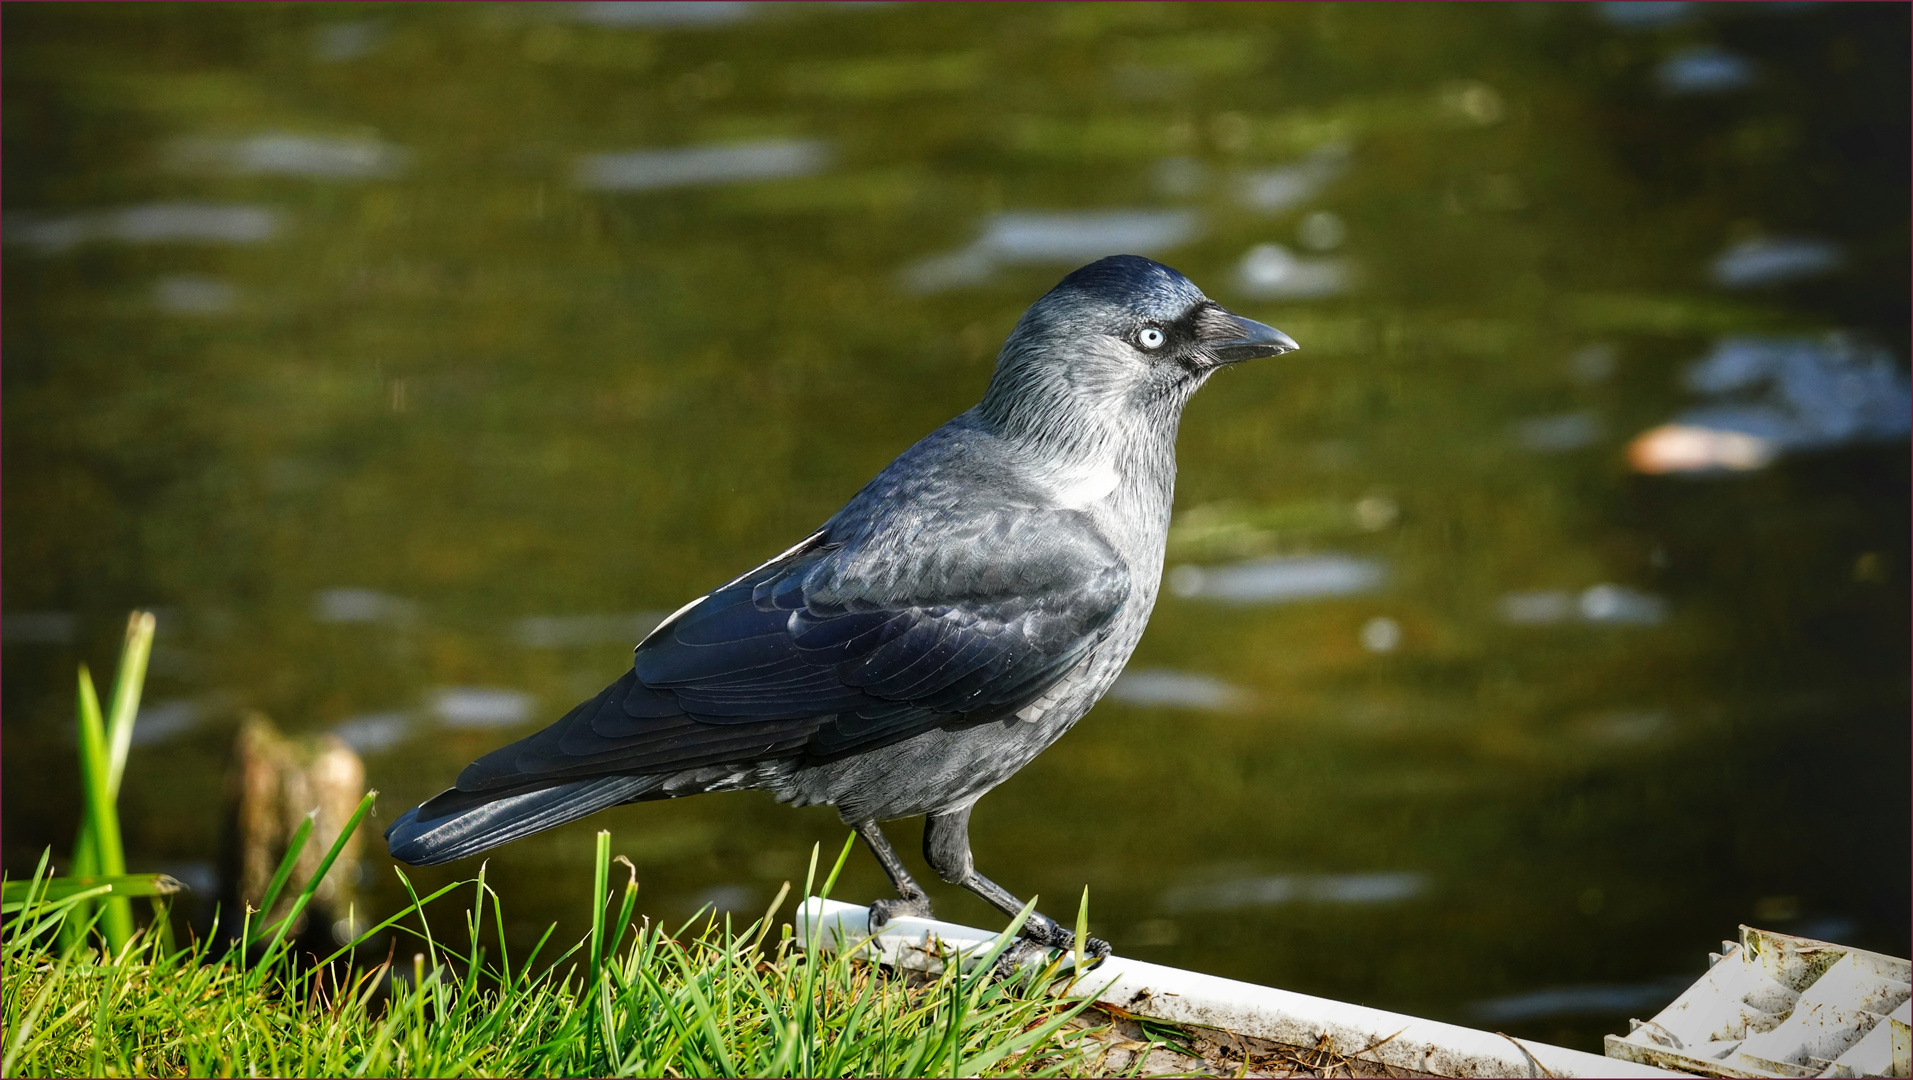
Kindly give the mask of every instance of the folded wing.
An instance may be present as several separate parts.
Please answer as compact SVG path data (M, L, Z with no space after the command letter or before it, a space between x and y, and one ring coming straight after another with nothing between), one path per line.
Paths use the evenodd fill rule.
M946 517L927 532L880 542L822 531L798 548L714 591L653 632L636 650L632 671L543 731L483 757L458 777L458 791L481 793L609 775L652 775L783 758L824 759L869 749L940 726L959 726L1000 719L1038 697L1102 640L1130 592L1122 560L1080 511L1017 508Z

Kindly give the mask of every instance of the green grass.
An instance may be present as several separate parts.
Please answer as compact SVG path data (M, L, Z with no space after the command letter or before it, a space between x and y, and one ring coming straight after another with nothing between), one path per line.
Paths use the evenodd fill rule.
M695 933L634 921L635 876L618 890L599 890L592 933L553 958L518 957L506 954L502 903L481 874L418 899L362 937L388 931L414 945L369 968L293 956L283 948L218 951L202 941L170 950L156 933L138 928L115 950L83 924L79 944L61 945L63 924L88 904L86 891L48 900L42 871L4 927L4 1075L437 1076L447 1075L896 1076L1059 1075L1082 1071L1086 1062L1070 1023L1085 1003L1048 997L1041 977L1010 984L990 977L987 961L964 973L955 964L933 979L904 980L843 954L818 958L795 949L788 924L774 944L765 941L777 909L743 930L709 917ZM455 944L427 921L428 907L456 892L470 897ZM608 835L601 833L595 877L601 885L609 876ZM285 919L252 938L276 941Z
M516 963L507 950L501 899L480 874L421 897L395 867L412 903L328 957L294 955L289 932L377 796L369 792L280 920L255 926L254 916L274 909L312 832L310 820L295 833L258 909L242 912L235 948L220 929L181 948L173 945L166 899L180 887L165 875L125 873L116 806L153 631L152 616L134 613L107 716L83 667L78 695L84 805L72 876L52 877L48 852L29 881L5 882L0 947L1 1076L578 1076L903 1076L1060 1075L1084 1071L1087 1059L1074 1020L1089 1001L1052 998L1045 990L1060 963L1013 983L992 978L989 968L1028 915L1027 909L967 974L953 962L937 977L900 978L854 958L855 949L821 957L797 951L789 924L767 942L789 883L761 919L742 930L711 916L672 931L634 918L637 876L612 891L609 833L598 833L590 935L554 956L542 958L553 931ZM430 924L431 905L469 889L460 933L449 938ZM368 966L355 961L383 933L394 942L385 960ZM129 897L152 897L150 925L136 927ZM851 849L848 840L820 890L827 897ZM817 852L813 852L804 895L816 884Z

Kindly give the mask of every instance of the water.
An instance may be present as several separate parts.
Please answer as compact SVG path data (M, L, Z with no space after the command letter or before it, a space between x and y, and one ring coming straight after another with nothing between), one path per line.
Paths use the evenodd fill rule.
M974 401L1014 317L1073 265L1118 246L1146 249L1304 348L1221 376L1189 408L1167 588L1130 679L1077 730L979 806L974 837L984 870L1065 918L1087 883L1097 931L1141 958L1592 1048L1702 971L1705 951L1742 921L1908 954L1907 11L1896 7L771 6L6 7L4 865L14 874L71 837L79 800L70 732L74 665L108 668L126 609L159 610L149 703L122 797L131 864L208 874L218 849L223 759L242 709L359 746L387 822L483 751L549 720L623 671L632 642L663 613L804 535L904 446ZM640 870L643 911L676 920L708 901L749 918L843 830L831 814L737 794L621 809L492 855L514 937L583 932L591 833L604 826ZM940 914L994 926L983 904L939 887ZM881 873L859 854L839 895L880 896ZM369 901L390 908L402 894L375 860ZM430 887L476 867L417 872Z

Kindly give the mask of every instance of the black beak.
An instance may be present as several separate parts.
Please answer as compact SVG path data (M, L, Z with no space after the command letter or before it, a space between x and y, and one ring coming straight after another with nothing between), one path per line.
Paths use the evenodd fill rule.
M1272 327L1234 314L1218 307L1210 311L1204 319L1203 335L1209 342L1207 350L1219 364L1233 363L1295 351L1300 347L1286 334Z

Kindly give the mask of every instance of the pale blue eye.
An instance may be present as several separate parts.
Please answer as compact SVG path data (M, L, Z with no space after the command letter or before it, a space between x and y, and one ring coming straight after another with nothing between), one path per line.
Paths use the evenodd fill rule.
M1146 349L1155 349L1161 346L1166 339L1162 331L1153 327L1142 330L1139 335L1139 343Z

